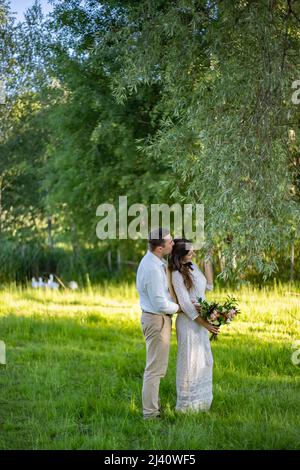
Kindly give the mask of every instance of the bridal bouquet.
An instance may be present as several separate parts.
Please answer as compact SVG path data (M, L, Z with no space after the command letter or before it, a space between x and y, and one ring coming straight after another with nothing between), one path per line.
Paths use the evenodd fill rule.
M236 315L240 313L236 299L233 297L228 296L225 302L221 304L214 302L208 302L202 299L201 297L197 299L199 304L201 308L200 312L200 316L207 321L212 324L218 326L225 324L230 324ZM217 340L217 336L214 332L209 339L211 340Z

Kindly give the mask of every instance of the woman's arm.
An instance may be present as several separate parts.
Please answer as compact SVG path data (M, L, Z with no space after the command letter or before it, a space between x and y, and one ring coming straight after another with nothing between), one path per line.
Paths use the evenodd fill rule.
M189 296L188 291L184 283L183 277L179 271L172 271L172 282L177 299L182 311L187 315L193 320L199 316L199 314L196 309Z
M180 306L183 312L187 315L193 320L200 325L204 327L209 331L218 335L219 331L219 327L212 325L200 316L195 306L191 300L187 289L184 283L182 275L177 271L172 271L172 281L175 292Z

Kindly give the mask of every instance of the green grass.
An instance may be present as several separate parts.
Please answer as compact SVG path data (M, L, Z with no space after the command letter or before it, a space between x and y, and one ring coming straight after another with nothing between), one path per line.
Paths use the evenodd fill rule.
M233 293L238 299L243 313L232 325L223 327L218 341L212 344L214 360L213 405L208 413L177 414L174 410L176 399L175 375L176 359L176 339L173 321L173 332L168 373L161 383L161 399L165 412L162 421L143 421L141 411L141 389L145 358L145 345L139 323L140 313L134 285L119 285L107 284L79 292L45 292L8 287L0 290L0 339L6 342L7 367L0 367L0 449L211 449L300 449L299 388L299 367L292 363L292 344L300 338L299 320L300 302L299 288L281 285L262 290L247 287ZM227 292L217 291L208 293L207 298L225 299Z

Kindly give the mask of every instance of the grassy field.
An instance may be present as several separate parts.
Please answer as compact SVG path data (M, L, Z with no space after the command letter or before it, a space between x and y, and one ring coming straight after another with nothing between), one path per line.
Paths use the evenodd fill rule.
M137 296L133 285L124 284L120 286L106 285L80 292L48 292L19 289L13 286L0 290L0 339L6 342L7 366L0 366L0 449L7 449L198 449L300 449L299 386L299 366L292 363L293 343L300 339L300 289L281 285L262 290L244 288L232 293L238 298L243 314L227 328L223 326L219 341L212 343L214 362L214 398L211 410L207 413L180 415L174 411L176 396L175 378L176 350L175 321L173 321L173 333L168 373L161 383L161 399L165 412L162 421L143 421L141 411L141 389L145 358L145 346L139 322L140 316ZM207 293L207 298L224 299L228 292L217 291Z

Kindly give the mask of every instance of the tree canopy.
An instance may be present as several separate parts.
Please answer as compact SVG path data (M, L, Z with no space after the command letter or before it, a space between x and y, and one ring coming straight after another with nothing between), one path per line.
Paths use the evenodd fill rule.
M279 271L281 260L285 262L299 250L300 192L299 153L299 107L292 99L294 82L299 78L300 8L298 2L290 0L238 1L204 1L200 0L166 1L53 1L54 11L44 18L38 0L28 12L23 23L16 24L9 10L8 2L0 0L0 76L5 82L7 98L0 108L1 125L0 142L0 228L2 241L15 240L22 244L35 240L52 247L59 242L70 243L77 254L81 247L118 247L125 255L144 248L144 243L132 241L102 242L96 238L96 207L103 202L117 203L119 195L127 195L129 203L204 204L206 250L213 246L221 262L220 278L242 279L248 269L260 273L265 280Z

